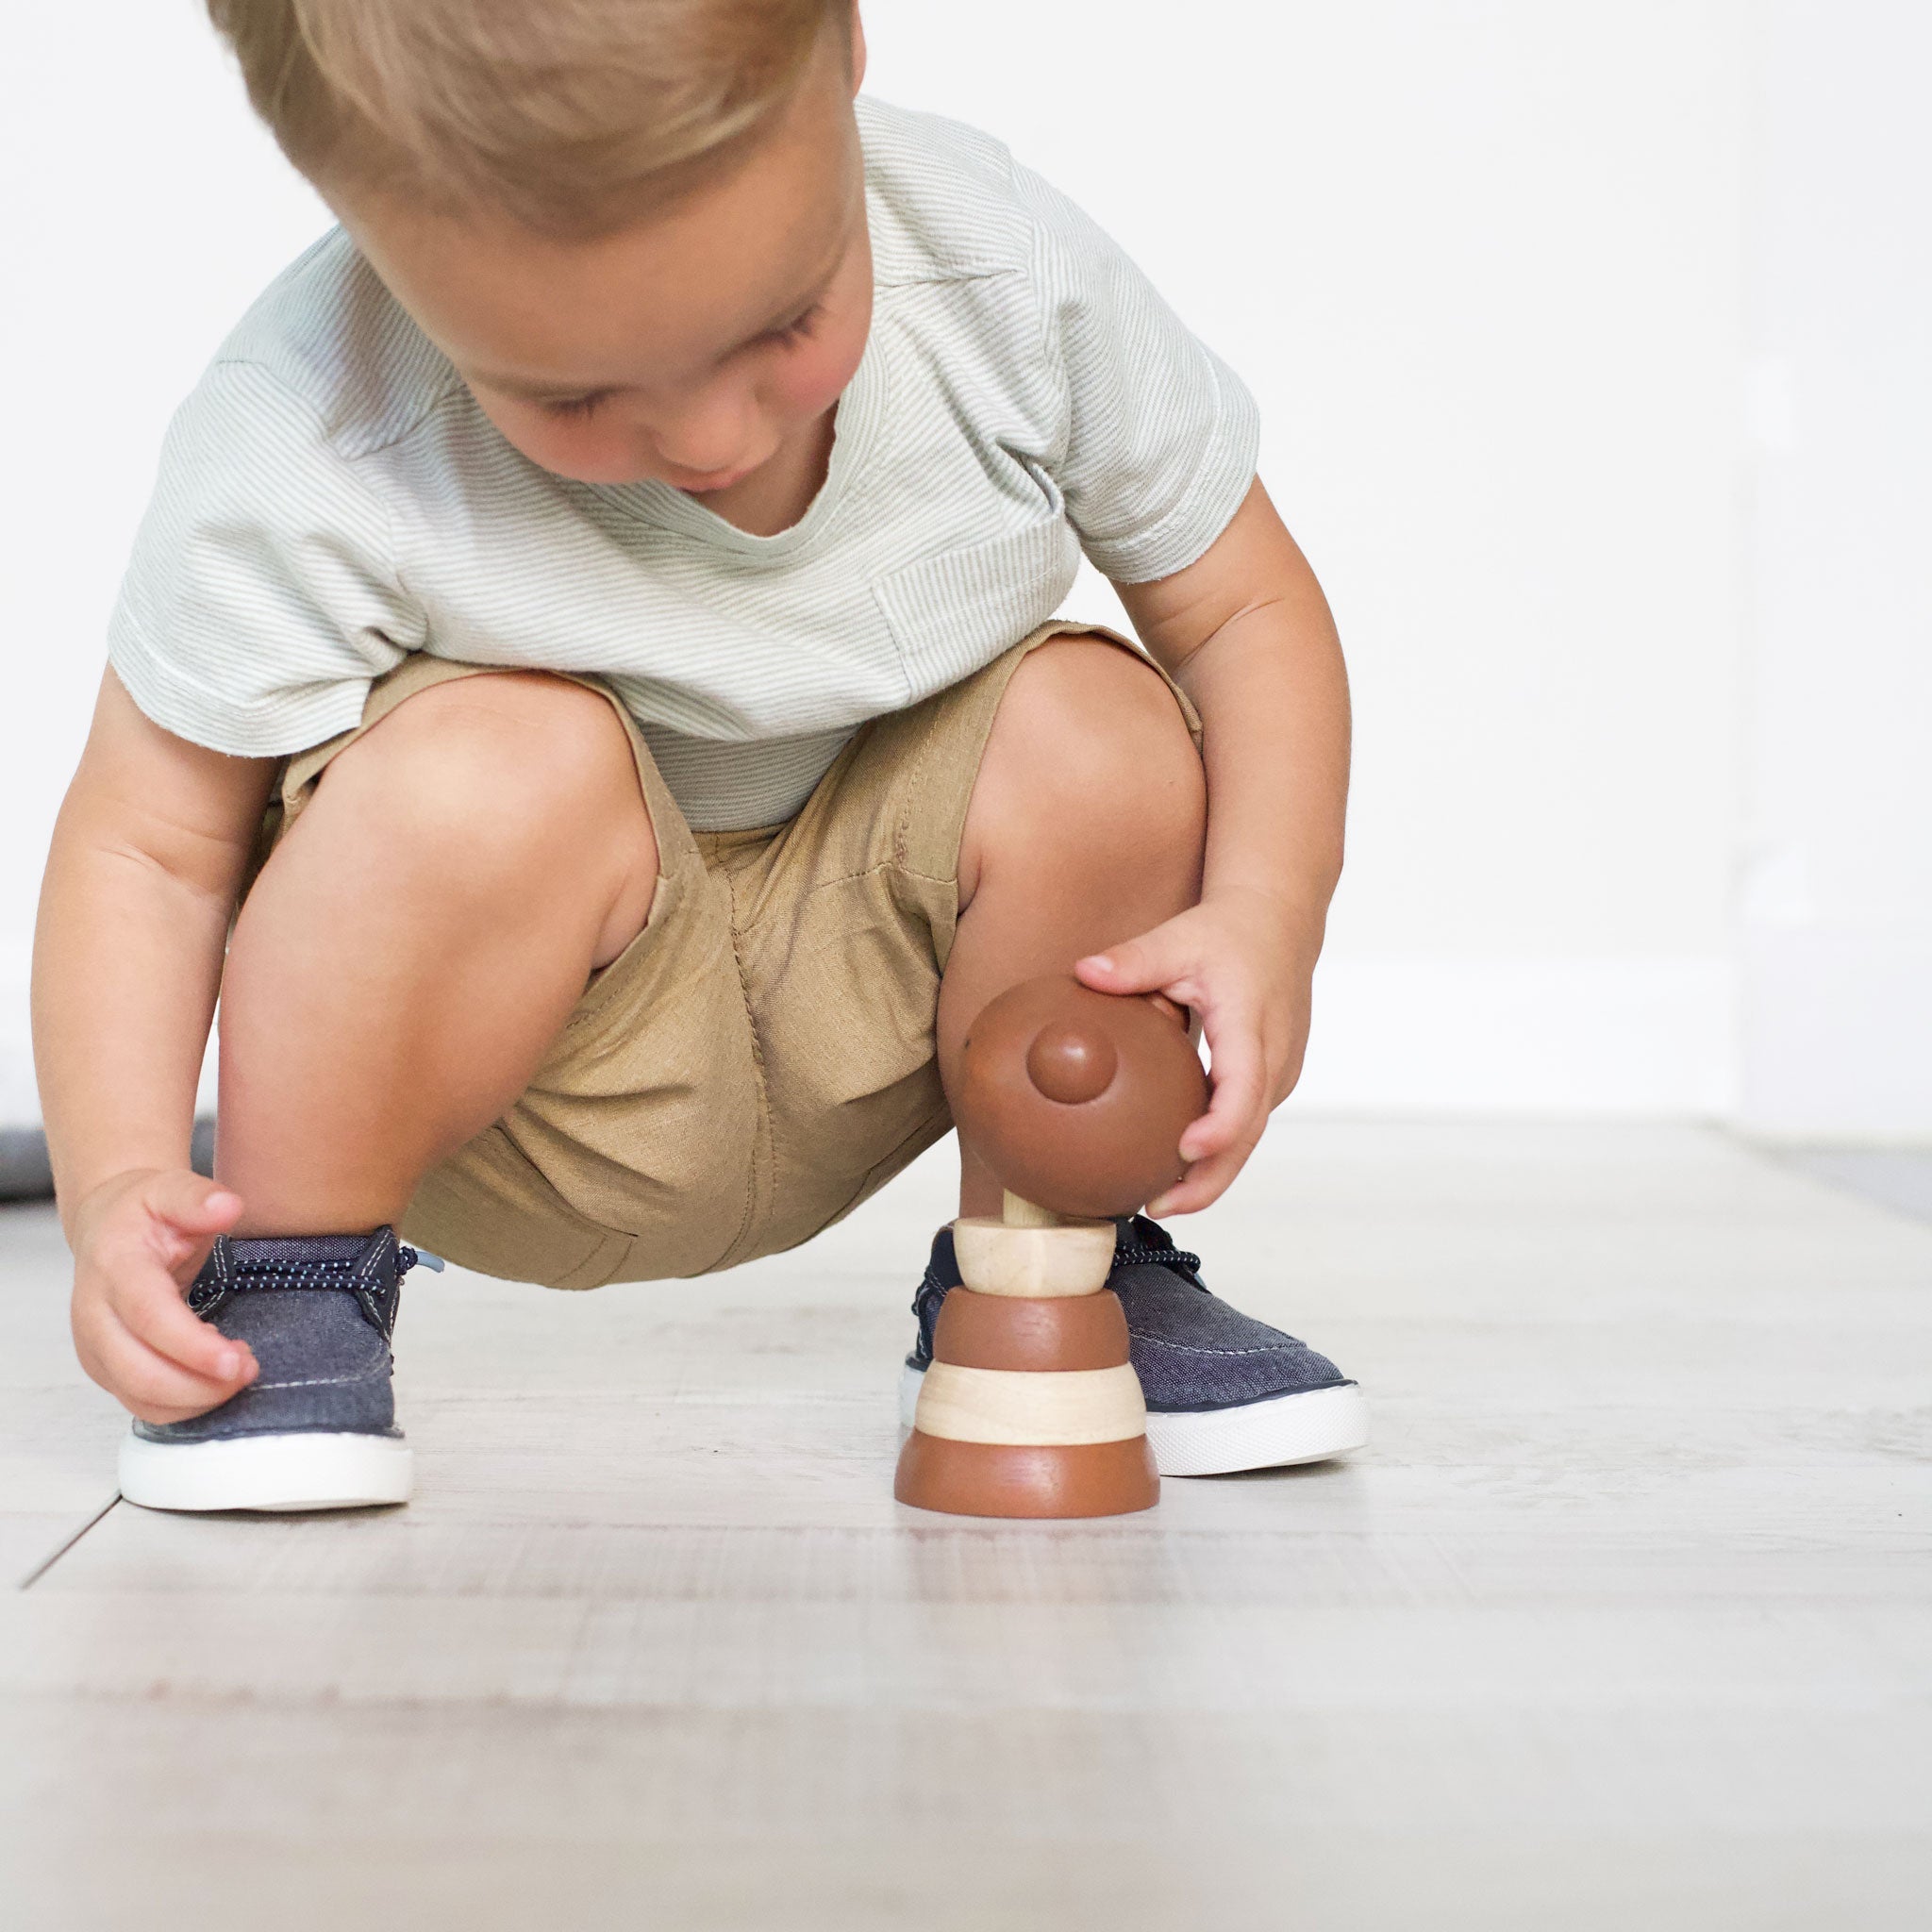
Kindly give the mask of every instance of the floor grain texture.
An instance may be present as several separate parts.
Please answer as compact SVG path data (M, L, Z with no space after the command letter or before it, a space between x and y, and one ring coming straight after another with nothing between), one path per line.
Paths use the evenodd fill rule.
M459 1274L409 1279L398 1345L421 1493L407 1509L304 1519L174 1519L110 1503L118 1413L71 1365L58 1231L44 1208L0 1210L0 1560L17 1585L0 1600L0 1917L34 1928L572 1927L1134 1932L1214 1926L1590 1932L1923 1927L1932 1859L1932 1230L1765 1156L1691 1128L1325 1124L1280 1122L1232 1200L1185 1227L1223 1291L1341 1357L1373 1400L1374 1443L1338 1467L1168 1485L1158 1511L1105 1524L950 1523L892 1503L893 1392L910 1291L949 1180L937 1157L810 1248L715 1279L561 1297Z

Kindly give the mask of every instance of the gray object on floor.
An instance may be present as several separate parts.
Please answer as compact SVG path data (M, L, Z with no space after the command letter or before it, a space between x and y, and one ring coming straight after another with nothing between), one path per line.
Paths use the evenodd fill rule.
M36 1127L0 1128L0 1203L41 1201L54 1198L54 1182L44 1131ZM211 1117L197 1119L193 1130L191 1159L195 1171L205 1175L212 1175L215 1123Z
M44 1134L37 1127L31 1128L0 1128L0 1202L48 1200L53 1196L53 1180Z

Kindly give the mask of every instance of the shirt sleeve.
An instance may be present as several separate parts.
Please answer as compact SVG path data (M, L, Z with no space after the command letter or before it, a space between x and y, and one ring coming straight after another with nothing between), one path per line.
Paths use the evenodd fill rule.
M136 703L156 724L192 742L236 756L280 756L307 748L358 724L370 683L424 641L425 623L398 583L388 517L370 478L331 446L318 413L269 370L251 362L217 362L175 414L166 436L155 494L140 529L109 627L109 660Z
M1232 520L1256 476L1259 421L1253 398L1238 377L1187 329L1124 252L1070 200L1030 171L1015 168L1016 188L1034 223L1035 265L1048 354L1057 358L1067 399L1064 447L1052 468L1087 556L1108 577L1119 582L1142 582L1172 575L1198 559Z

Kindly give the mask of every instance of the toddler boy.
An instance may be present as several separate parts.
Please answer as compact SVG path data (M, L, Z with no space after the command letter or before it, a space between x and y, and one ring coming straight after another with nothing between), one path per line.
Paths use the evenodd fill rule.
M1199 1209L1228 1186L1300 1069L1312 970L1340 862L1348 737L1345 676L1321 591L1256 480L1253 405L1101 232L986 136L857 97L864 46L843 0L209 0L261 114L341 221L257 301L176 417L110 633L110 666L50 856L38 944L35 1015L46 1122L75 1270L74 1326L82 1364L133 1412L123 1492L158 1507L313 1507L401 1500L410 1475L391 1401L390 1341L410 1238L473 1269L567 1289L706 1273L808 1240L949 1130L945 1091L967 1022L1007 985L1070 966L1104 991L1163 991L1203 1022L1214 1099L1182 1141L1188 1174L1149 1213ZM1358 1392L1324 1358L1219 1301L1154 1220L1124 1223L1115 1269L1162 1468L1180 1474L1322 1457L1361 1440ZM1145 648L1052 619L1084 551L1117 585ZM195 1071L220 991L221 1096L216 1181L189 1168ZM916 1298L915 1391L940 1302L958 1278L942 1231ZM962 1147L961 1210L997 1211L996 1183Z

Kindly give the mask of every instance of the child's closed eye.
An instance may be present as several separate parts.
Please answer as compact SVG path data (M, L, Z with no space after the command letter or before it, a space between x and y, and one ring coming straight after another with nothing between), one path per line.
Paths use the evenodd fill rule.
M770 330L756 341L784 347L793 346L813 337L824 318L823 303L815 302L789 323ZM546 415L557 420L584 420L591 417L613 391L603 390L574 396L544 399L540 406Z
M562 420L584 419L590 417L608 397L609 391L598 391L579 396L546 400L541 406L547 415Z
M812 338L823 317L824 309L822 302L815 302L791 321L768 332L763 341L787 347Z

